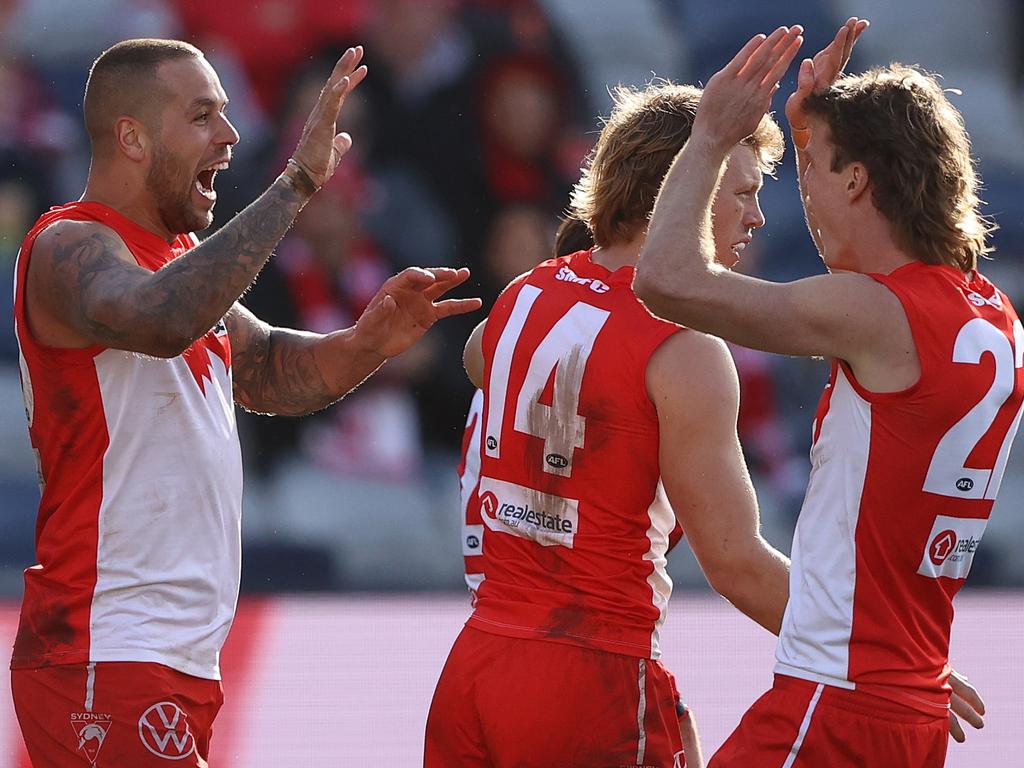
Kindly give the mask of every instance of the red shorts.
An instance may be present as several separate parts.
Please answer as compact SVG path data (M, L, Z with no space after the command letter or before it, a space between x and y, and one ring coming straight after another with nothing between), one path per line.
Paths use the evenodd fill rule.
M16 712L30 757L35 768L122 768L167 768L168 764L186 768L206 767L213 721L223 701L221 682L192 677L155 663L107 662L12 670L12 689Z
M943 768L947 746L947 716L932 717L879 697L776 674L774 686L749 709L736 729L710 761L709 768L820 768Z
M684 765L676 709L677 694L673 677L660 662L540 640L509 638L466 627L454 644L436 688L427 721L424 765L428 768L510 768L514 766L528 768L672 768Z

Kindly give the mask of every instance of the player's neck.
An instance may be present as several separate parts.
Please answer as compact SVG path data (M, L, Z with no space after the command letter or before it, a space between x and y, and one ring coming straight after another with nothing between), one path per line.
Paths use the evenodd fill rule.
M605 247L597 246L593 249L591 258L594 263L604 267L612 272L624 266L635 266L639 258L639 253L644 241L644 235L640 235L631 241L624 243L618 243Z
M169 242L174 240L175 235L169 232L163 224L149 195L139 189L133 181L117 174L107 173L93 166L90 170L89 176L85 190L80 200L84 202L94 202L106 205L137 224Z
M881 215L863 217L851 230L853 233L847 245L847 252L843 261L852 265L852 271L868 274L888 274L899 268L917 260L914 255L901 248L893 234L891 224Z

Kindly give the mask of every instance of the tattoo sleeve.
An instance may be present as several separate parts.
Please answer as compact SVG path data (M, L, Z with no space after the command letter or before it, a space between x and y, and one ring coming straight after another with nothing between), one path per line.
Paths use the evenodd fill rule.
M296 416L308 414L329 406L354 389L381 365L380 358L357 351L350 342L352 328L326 335L270 327L238 303L226 316L232 351L232 369L235 401L243 407L256 413Z
M123 242L105 230L77 237L54 235L50 255L52 276L39 274L50 294L44 299L53 313L90 342L162 356L175 356L217 323L253 281L307 199L288 174L283 174L256 200L213 235L182 256L152 274L129 262Z

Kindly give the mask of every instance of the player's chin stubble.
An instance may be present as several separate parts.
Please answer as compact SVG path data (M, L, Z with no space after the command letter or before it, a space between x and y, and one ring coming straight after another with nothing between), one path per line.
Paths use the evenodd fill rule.
M196 211L191 199L194 179L174 154L157 144L146 178L147 189L157 203L157 210L161 220L168 230L176 234L201 231L211 226L213 218L212 206L209 211Z

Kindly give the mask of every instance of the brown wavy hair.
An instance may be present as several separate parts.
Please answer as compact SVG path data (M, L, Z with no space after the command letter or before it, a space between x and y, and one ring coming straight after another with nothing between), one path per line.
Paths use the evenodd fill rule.
M852 162L864 163L869 175L873 203L891 223L897 244L924 263L954 266L965 272L976 269L977 259L993 250L986 239L996 226L980 212L979 180L971 154L970 141L961 115L950 102L935 76L915 67L896 63L842 78L828 90L807 99L807 111L824 119L829 127L834 148L831 170L838 173Z
M573 190L568 215L587 223L596 243L605 247L630 241L646 228L660 186L674 159L690 135L702 91L697 87L658 80L642 88L619 86L612 91L614 105L595 146L584 165L581 178ZM763 172L771 173L783 154L784 142L781 131L770 115L766 115L753 135L742 142L754 146Z

